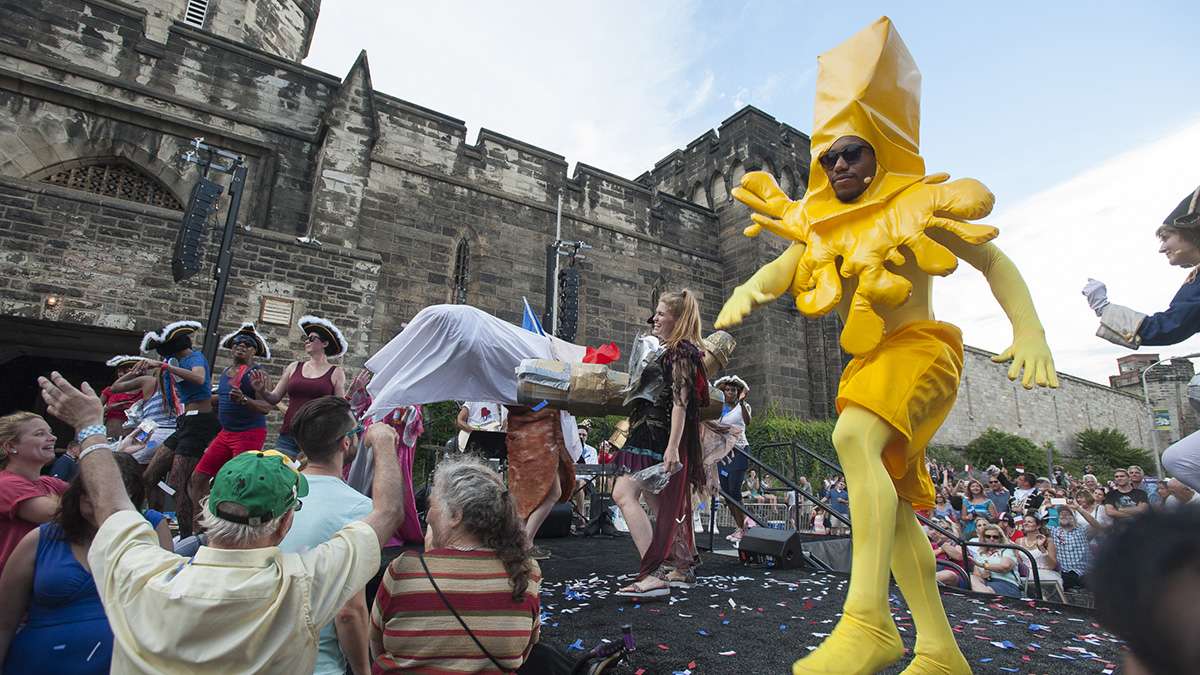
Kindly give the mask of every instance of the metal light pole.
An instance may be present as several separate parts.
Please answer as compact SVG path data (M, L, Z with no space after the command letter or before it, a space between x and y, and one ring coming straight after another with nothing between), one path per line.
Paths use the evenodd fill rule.
M1147 376L1151 369L1165 362L1177 359L1188 359L1200 357L1200 352L1181 356L1174 356L1165 358L1155 362L1143 370L1140 377L1142 384L1144 399L1151 421L1150 430L1153 446L1153 453L1155 461L1157 478L1161 481L1164 477L1161 461L1161 450L1159 449L1158 432L1155 421L1154 410L1149 399Z

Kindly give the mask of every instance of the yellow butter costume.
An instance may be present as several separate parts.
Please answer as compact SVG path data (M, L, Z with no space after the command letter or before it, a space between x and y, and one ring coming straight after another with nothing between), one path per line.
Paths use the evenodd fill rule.
M764 228L795 243L733 292L718 317L717 328L736 325L755 308L791 291L798 309L807 316L820 316L836 309L845 321L840 343L853 357L842 374L837 401L839 416L833 439L849 488L853 548L850 585L842 619L821 647L794 665L794 673L874 673L902 657L903 647L888 608L889 570L914 615L917 634L915 656L904 673L970 673L942 609L931 549L912 509L933 507L933 488L925 464L924 449L954 404L963 364L962 334L955 326L933 320L931 277L953 273L960 258L983 272L1013 327L1013 344L994 361L1011 361L1010 380L1023 375L1023 386L1058 386L1052 359L1029 293L1014 264L989 241L999 234L994 227L966 222L989 214L995 198L973 178L950 181L945 174L927 175L919 150L919 70L889 19L883 18L820 57L812 141L812 174L805 198L793 202L764 171L748 173L732 195L751 208L753 221L744 234L756 237ZM838 140L849 136L869 143L875 162L875 174L863 180L865 191L841 201L819 161Z

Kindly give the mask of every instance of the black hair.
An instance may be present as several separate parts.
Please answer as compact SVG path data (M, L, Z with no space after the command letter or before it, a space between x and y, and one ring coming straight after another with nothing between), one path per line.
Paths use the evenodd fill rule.
M61 529L66 542L74 544L83 544L90 541L97 529L82 515L81 504L82 498L86 493L81 474L77 474L61 497L58 511L54 519ZM136 509L140 510L145 500L145 487L142 477L142 467L131 455L121 452L112 454L119 469L126 492ZM96 452L107 452L105 449Z
M322 463L327 462L338 452L340 439L356 427L356 423L351 413L349 402L344 398L333 396L325 396L311 401L303 405L292 419L291 433L300 449L310 461Z
M1158 675L1183 675L1194 672L1200 661L1200 641L1194 640L1194 628L1200 620L1200 549L1200 507L1188 506L1166 511L1150 511L1117 524L1101 545L1094 567L1088 576L1088 586L1094 590L1096 614L1101 622L1125 641L1135 657L1150 671Z

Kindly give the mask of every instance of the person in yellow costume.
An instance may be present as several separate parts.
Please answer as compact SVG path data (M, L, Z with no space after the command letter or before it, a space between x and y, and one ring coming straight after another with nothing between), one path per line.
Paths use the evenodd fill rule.
M981 271L1013 326L1013 345L992 360L1012 363L1007 375L1025 386L1058 386L1052 358L1027 288L1015 265L990 242L999 232L993 227L965 222L989 215L995 198L981 183L970 178L947 182L948 174L927 175L918 147L920 73L888 17L884 17L820 58L812 142L813 167L808 191L801 201L790 200L768 173L749 172L732 194L754 211L746 236L757 236L763 228L794 242L732 293L717 319L717 328L735 326L755 308L791 291L801 312L815 318L836 309L845 321L840 344L853 356L840 381L833 441L848 483L853 547L851 577L842 619L820 647L793 665L793 673L874 673L903 657L903 647L888 607L889 567L913 615L917 632L915 657L903 673L970 673L970 668L956 644L938 594L933 553L913 511L934 506L934 489L925 465L924 448L954 404L963 363L962 333L950 324L934 321L931 305L931 277L951 274L960 258Z

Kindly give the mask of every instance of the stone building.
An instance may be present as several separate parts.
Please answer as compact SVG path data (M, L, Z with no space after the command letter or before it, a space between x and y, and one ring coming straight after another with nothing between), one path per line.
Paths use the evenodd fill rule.
M1159 362L1160 354L1135 353L1117 359L1119 373L1110 377L1110 385L1115 389L1143 399L1144 395L1141 378L1148 368L1154 366L1146 375L1146 390L1149 394L1150 406L1155 409L1166 409L1170 416L1171 430L1159 432L1164 445L1178 440L1200 429L1200 416L1188 402L1187 385L1195 374L1195 367L1189 359L1175 358L1155 366Z
M544 250L554 237L558 199L562 199L562 239L585 241L593 247L582 261L578 342L630 344L662 290L687 285L699 295L706 329L733 288L784 248L776 236L742 237L749 211L728 196L745 171L770 170L792 197L802 196L809 176L809 137L758 109L747 106L632 181L580 162L569 175L565 157L485 128L470 142L463 121L375 90L365 51L342 78L303 65L320 7L320 0L0 0L0 363L7 378L0 392L0 412L38 405L33 377L55 366L74 379L109 380L103 361L113 354L135 352L142 333L179 318L206 319L213 288L211 271L227 200L223 200L205 247L206 272L176 285L169 274L172 247L198 168L182 159L194 137L243 156L249 169L233 251L232 276L220 325L207 327L224 334L243 320L255 320L273 343L275 373L302 352L294 319L311 312L335 320L351 340L346 363L355 368L425 305L448 302L470 303L510 321L519 322L523 297L540 306L545 291ZM829 418L842 365L837 319L807 320L783 300L757 312L733 332L739 343L730 368L753 384L753 404L807 417ZM945 442L965 443L984 420L1018 431L1025 427L1025 399L1052 395L1019 393L1020 413L978 409L1011 389L971 366Z
M524 296L540 306L545 291L545 248L554 238L557 203L561 195L563 239L585 241L593 247L582 261L578 342L630 344L663 289L686 286L697 292L708 323L733 287L783 248L779 240L739 236L749 214L728 195L744 172L764 167L776 173L792 196L802 195L808 175L809 138L749 106L633 181L581 163L568 175L565 157L485 128L470 143L463 121L374 90L365 52L343 79L303 66L320 0L0 0L0 362L16 384L0 395L0 410L36 405L32 377L53 365L76 377L104 381L112 375L100 364L112 354L135 351L142 333L172 319L207 317L220 227L212 226L206 249L206 272L178 285L169 277L172 246L198 168L181 159L194 136L243 156L249 169L233 253L233 271L220 326L207 328L225 333L242 320L257 320L275 346L275 370L302 352L293 319L310 312L336 320L351 341L348 364L356 367L419 309L433 303L465 302L518 322ZM835 319L808 321L782 301L735 331L739 344L732 367L755 384L755 403L807 416L827 417L842 362ZM224 219L225 199L213 225Z

